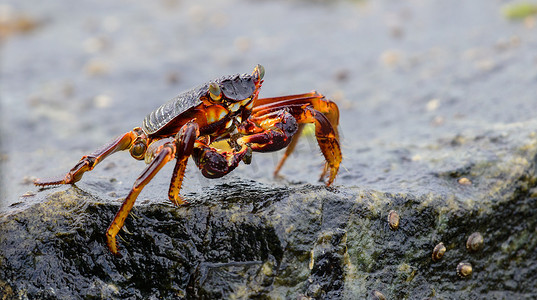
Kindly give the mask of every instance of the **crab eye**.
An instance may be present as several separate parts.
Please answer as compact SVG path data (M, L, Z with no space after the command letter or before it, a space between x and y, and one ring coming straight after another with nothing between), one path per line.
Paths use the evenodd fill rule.
M147 147L147 146L144 142L140 141L139 141L132 146L130 150L132 156L137 159L142 159L146 151Z
M263 66L259 64L258 63L254 69L253 75L254 75L259 79L257 80L262 80L265 74L265 70Z
M222 96L222 93L220 88L218 84L214 83L210 83L212 84L209 84L209 94L212 100L216 101L220 101Z

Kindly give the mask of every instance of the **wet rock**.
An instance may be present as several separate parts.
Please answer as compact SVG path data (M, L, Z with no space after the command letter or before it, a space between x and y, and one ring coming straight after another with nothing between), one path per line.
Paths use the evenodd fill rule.
M537 122L529 122L475 135L464 136L465 143L445 148L425 147L417 165L429 164L430 172L423 177L430 182L429 193L399 193L343 187L327 188L321 185L293 185L275 187L253 181L239 179L190 195L190 206L176 208L164 201L138 203L128 219L119 241L123 259L112 256L107 249L104 232L119 207L119 202L105 201L74 186L57 191L47 190L34 197L45 194L44 200L34 199L34 204L19 203L4 211L0 218L0 285L6 295L24 295L30 298L70 298L74 297L137 298L157 297L194 299L239 298L296 298L329 299L366 297L374 290L382 290L386 298L425 297L429 296L470 298L480 296L531 296L536 283L537 210L536 185L537 140L534 133ZM469 253L465 248L468 232L480 231L490 242L479 253ZM405 216L397 231L390 230L384 213L392 208ZM430 252L438 240L443 241L450 252L434 263ZM453 271L462 260L472 264L473 274L463 280ZM458 177L472 178L472 186L460 186ZM469 151L474 152L463 160L452 160ZM438 160L438 151L446 151L451 154ZM510 291L495 292L499 288Z

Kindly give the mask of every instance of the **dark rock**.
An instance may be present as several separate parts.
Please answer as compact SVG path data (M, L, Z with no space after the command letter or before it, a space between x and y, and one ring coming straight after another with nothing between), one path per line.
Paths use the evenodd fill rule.
M119 239L122 258L113 257L107 250L104 233L120 204L104 201L73 186L50 194L41 203L14 205L0 217L0 281L2 290L8 297L51 298L169 298L206 299L229 298L298 298L331 299L365 297L373 290L381 290L387 298L419 298L431 296L450 298L469 298L487 296L532 297L536 284L537 208L536 185L537 140L534 133L521 128L537 128L535 122L473 137L467 135L465 144L433 149L419 161L430 165L431 173L423 175L435 192L419 194L385 192L352 188L299 185L272 187L253 181L240 181L219 185L190 197L190 206L176 208L165 202L136 204ZM485 246L479 252L469 253L465 245L468 235L476 230L483 234ZM443 241L447 250L442 260L433 263L430 253L439 241ZM386 217L391 209L398 211L401 221L398 231L390 230ZM471 263L474 273L465 279L457 276L457 265L462 261ZM472 185L460 185L457 179L462 176L471 178ZM447 164L469 151L474 151L467 159ZM440 159L435 153L449 153Z

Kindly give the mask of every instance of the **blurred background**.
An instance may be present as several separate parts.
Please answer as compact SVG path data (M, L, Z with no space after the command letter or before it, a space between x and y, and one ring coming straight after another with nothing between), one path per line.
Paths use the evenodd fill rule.
M8 1L0 3L0 72L1 86L0 171L1 177L0 208L33 198L39 191L31 184L35 178L63 174L80 159L114 137L138 126L149 112L183 91L222 75L251 72L256 64L262 64L267 72L260 96L267 97L317 90L340 105L344 160L335 186L358 186L372 189L419 191L420 187L407 180L404 170L392 170L390 161L416 159L411 147L431 144L444 137L452 137L467 130L494 128L495 124L521 122L535 118L537 99L537 64L536 3L493 0L459 1L422 0L400 1L263 1L243 0L221 1L208 0L108 1ZM254 155L252 166L243 166L228 176L214 181L203 178L190 161L183 193L187 194L218 182L231 182L233 177L251 178L273 185L306 182L317 184L323 161L314 138L310 133L301 143L282 171L286 181L275 181L271 173L281 153ZM103 199L124 197L145 165L122 152L108 159L76 185ZM165 199L173 165L165 167L139 198Z

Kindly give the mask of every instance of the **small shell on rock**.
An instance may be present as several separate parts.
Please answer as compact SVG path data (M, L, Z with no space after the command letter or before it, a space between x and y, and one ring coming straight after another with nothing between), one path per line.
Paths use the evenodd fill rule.
M470 185L472 184L471 180L465 177L463 177L459 179L458 182L459 184L464 185Z
M442 242L439 243L439 244L434 247L432 254L432 260L436 262L437 261L441 259L446 251L446 248Z
M371 294L371 298L374 300L384 300L386 299L384 295L379 291L377 290L373 290Z
M467 250L471 252L475 252L481 249L483 245L484 240L482 235L478 232L473 232L468 238L466 245Z
M400 219L399 215L395 210L391 210L388 215L387 222L388 220L389 225L392 230L397 230L399 226Z
M23 198L35 196L36 194L36 193L29 191L27 191L27 192L20 196L21 197Z
M473 270L472 269L472 265L469 263L462 262L458 264L457 269L457 274L461 277L466 277L471 275Z

